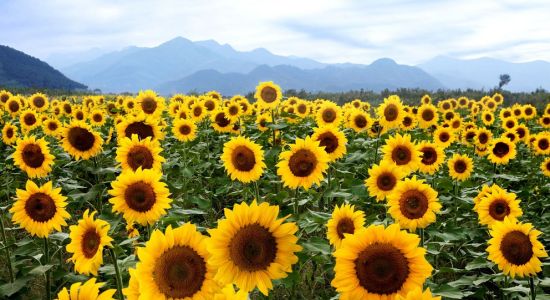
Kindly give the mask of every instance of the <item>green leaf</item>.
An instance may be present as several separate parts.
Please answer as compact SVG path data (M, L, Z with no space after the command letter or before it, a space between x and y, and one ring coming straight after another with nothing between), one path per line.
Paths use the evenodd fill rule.
M432 293L435 295L441 296L445 298L458 299L462 299L464 295L464 293L457 288L446 284L433 288Z
M16 293L24 287L25 287L28 280L29 279L18 279L11 283L7 283L0 286L0 295L4 296L9 297Z
M54 266L50 264L46 265L39 266L34 268L30 271L29 272L30 275L42 275L44 274Z
M328 243L325 239L318 237L313 237L308 240L308 241L303 243L302 246L303 246L305 250L312 252L318 252L324 255L330 255L331 253L330 245Z

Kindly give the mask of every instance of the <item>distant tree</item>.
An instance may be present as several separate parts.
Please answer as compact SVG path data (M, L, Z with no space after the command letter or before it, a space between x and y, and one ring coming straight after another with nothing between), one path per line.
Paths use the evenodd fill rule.
M509 74L501 74L499 77L499 89L502 89L503 86L508 84L511 80L511 78Z

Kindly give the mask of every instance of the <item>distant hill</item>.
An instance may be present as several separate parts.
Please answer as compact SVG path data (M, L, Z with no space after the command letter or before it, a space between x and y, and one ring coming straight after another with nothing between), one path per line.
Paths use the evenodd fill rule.
M443 56L438 56L425 63L418 65L421 68L433 76L439 79L442 84L448 88L453 89L463 89L467 88L478 89L491 89L498 85L499 79L499 75L505 73L511 76L511 83L504 88L511 91L532 91L541 88L550 89L550 63L543 61L536 61L521 63L513 63L490 58L483 58L468 60L457 59Z
M155 89L160 93L169 94L194 91L203 92L215 89L226 95L245 93L253 90L259 81L273 80L286 89L304 89L310 91L319 91L334 92L363 89L367 90L380 91L384 89L411 88L424 88L432 90L443 88L443 84L420 69L415 67L400 65L389 59L380 59L367 66L358 65L345 67L337 66L328 66L321 69L304 70L293 66L282 65L273 67L265 65L257 67L247 74L233 73L224 73L214 70L202 70L178 80L159 85Z
M41 60L28 55L22 52L9 47L0 45L0 86L4 87L31 88L62 89L70 90L79 89L86 89L86 86L77 82L73 81L66 77L60 72Z

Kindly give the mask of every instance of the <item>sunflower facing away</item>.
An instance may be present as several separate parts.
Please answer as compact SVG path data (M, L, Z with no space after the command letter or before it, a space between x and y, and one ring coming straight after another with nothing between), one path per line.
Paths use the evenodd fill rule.
M153 232L150 239L143 248L138 248L137 253L140 261L137 265L130 280L137 281L133 284L138 288L139 299L212 299L213 295L220 287L213 279L216 269L208 262L210 255L206 247L208 238L200 233L194 224L186 223L174 229L169 225L163 234L159 229Z
M418 169L421 159L421 154L418 150L416 145L411 141L411 136L408 134L402 135L397 133L393 136L389 137L386 141L386 143L382 149L384 156L383 160L394 163L407 175L414 171Z
M443 149L438 144L425 141L423 141L418 144L418 149L421 153L421 160L419 166L420 172L428 174L434 174L438 170L445 159L445 153Z
M324 147L325 152L328 154L331 161L334 161L341 158L345 155L346 151L347 138L345 137L344 133L331 126L324 126L326 127L315 128L312 136L312 140L318 141L321 147Z
M327 238L330 244L334 246L337 250L340 246L342 241L345 237L345 234L352 234L356 231L364 227L365 219L364 212L355 209L354 205L347 204L343 204L343 205L335 207L331 217L327 223Z
M169 191L165 184L160 181L162 172L149 169L138 169L134 172L128 171L119 175L116 180L111 183L112 189L108 192L113 197L108 201L113 204L112 212L122 213L126 221L130 224L135 222L141 225L152 224L156 222L160 217L166 214L166 210L170 208L171 199L169 197Z
M324 172L328 169L329 156L319 144L319 142L315 141L308 136L304 139L297 138L294 144L290 145L290 149L279 154L279 162L277 165L277 173L282 179L284 186L294 189L301 187L307 190L315 183L319 185L324 176Z
M272 280L284 278L292 271L292 265L299 261L295 253L302 250L297 243L298 239L295 234L298 230L297 224L285 221L287 217L278 219L279 207L270 205L266 202L258 204L254 200L250 206L245 203L236 204L232 210L225 209L225 219L218 221L218 227L209 231L211 237L207 242L207 247L212 256L210 261L218 271L214 278L224 284L233 283L241 290L248 292L257 287L263 295L268 295L269 290L273 288Z
M130 138L124 138L120 140L116 152L116 160L121 166L123 171L130 170L135 171L139 168L146 169L151 169L160 171L162 167L162 163L166 160L159 154L162 150L159 140L153 140L149 137L141 140L135 134Z
M389 212L394 219L399 223L401 227L413 231L417 228L424 228L436 221L436 214L440 211L442 207L437 198L438 193L430 186L422 180L417 180L415 176L413 178L400 181L388 197Z
M256 88L255 92L254 97L257 101L257 102L262 108L269 109L275 108L280 102L282 98L281 88L273 82L269 81L270 82L261 82Z
M516 150L516 145L507 138L505 137L501 137L496 139L491 140L490 144L488 148L488 158L492 163L501 164L507 164L511 159L515 158L517 153Z
M479 223L491 227L495 224L503 221L507 216L510 220L514 221L523 214L519 204L521 202L514 193L510 193L503 189L499 188L493 188L482 197L474 208L478 212Z
M511 278L532 276L541 271L541 263L540 258L549 257L543 245L537 238L542 233L537 230L529 223L521 223L505 218L503 221L496 224L490 229L491 238L488 243L487 253L489 253L488 259L494 262L503 273L512 277Z
M196 124L192 121L187 119L176 119L173 124L172 131L173 135L180 141L185 142L192 141L196 138L197 128Z
M117 291L114 289L110 289L100 293L100 288L105 284L101 283L96 283L96 278L91 278L83 284L80 282L75 283L71 285L70 289L64 288L59 292L57 296L57 300L114 300L113 296Z
M449 174L451 178L456 180L463 181L469 178L473 170L473 160L466 155L461 155L456 153L448 160L447 165L449 170Z
M12 221L21 226L32 235L43 238L48 236L52 230L61 231L61 226L67 226L66 219L70 218L69 213L65 210L66 202L66 197L61 194L61 188L54 188L51 181L39 187L33 181L27 180L25 190L17 189L16 192L17 198L10 211L12 214Z
M399 295L405 296L409 291L421 287L432 272L432 267L425 257L426 250L418 246L420 239L417 235L401 231L399 225L393 224L386 228L382 225L373 225L357 231L344 239L340 248L335 251L334 255L336 259L335 269L335 277L332 284L340 294L340 299L344 300L361 299L392 299Z
M244 183L247 183L257 181L262 175L266 166L264 162L264 154L261 146L257 144L248 138L242 136L238 136L225 143L221 157L225 170L228 173L232 180L238 180Z
M381 161L379 165L374 165L370 168L368 172L369 176L365 181L365 185L367 188L370 196L375 197L377 201L381 201L385 199L385 197L391 193L397 184L405 175L398 166L391 162L385 161Z
M62 145L63 149L76 159L82 159L86 160L99 154L102 150L103 140L98 133L91 129L89 125L81 121L73 121L63 129L62 138L63 136Z
M33 136L30 137L26 137L17 141L17 145L13 157L15 166L16 165L22 170L26 172L27 176L31 178L43 178L51 172L54 161L54 157L50 152L47 141L43 138L37 139Z
M67 252L73 254L69 260L75 264L75 270L82 274L89 275L90 273L97 277L97 272L103 261L103 251L104 247L112 247L111 243L112 239L107 235L110 228L109 222L98 219L94 220L94 216L96 212L90 213L87 209L83 215L82 219L79 220L77 225L70 226L70 232L69 236L71 241L66 247Z

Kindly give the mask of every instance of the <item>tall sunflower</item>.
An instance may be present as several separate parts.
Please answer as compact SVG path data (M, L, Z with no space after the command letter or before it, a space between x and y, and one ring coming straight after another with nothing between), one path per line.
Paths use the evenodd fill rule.
M326 101L321 105L316 113L316 122L319 127L326 126L333 126L338 127L343 119L342 113L342 109L336 104L330 101Z
M546 132L542 132L536 135L533 143L535 152L538 155L549 155L550 153L550 133Z
M426 250L418 246L421 239L416 235L401 231L399 225L393 224L386 228L382 225L373 225L358 231L344 239L340 248L335 251L336 264L334 268L335 276L332 284L340 294L340 299L391 299L399 295L405 296L411 290L421 287L425 281L430 275L433 269L425 257Z
M331 161L334 161L343 157L346 153L346 149L347 139L343 133L334 127L330 126L315 128L312 136L312 140L318 141L321 147L324 147L325 152L328 154Z
M419 166L420 172L428 174L434 174L438 170L445 159L445 153L442 147L441 147L436 143L423 141L418 144L418 149L421 153L421 160Z
M98 127L104 125L106 121L106 118L107 114L101 109L96 109L92 110L89 116L90 120L90 123L94 126Z
M17 140L17 127L15 126L11 123L7 122L4 126L2 130L2 139L5 144L10 145L14 144Z
M206 116L207 118L207 111L202 102L196 102L190 107L189 112L191 117L193 121L197 122L201 122Z
M4 106L4 109L13 117L14 117L19 113L21 112L22 108L22 106L18 98L16 97L11 97L6 103Z
M254 96L258 103L262 108L269 109L275 108L280 102L282 98L282 93L280 87L274 83L270 81L266 82L260 82L256 89Z
M356 231L364 228L365 219L364 212L359 210L355 210L354 205L344 204L343 205L335 207L330 218L327 223L327 238L330 244L334 246L337 250L339 248L346 234L352 234Z
M98 133L91 129L89 125L81 121L73 121L63 129L62 138L63 136L62 145L64 150L76 159L82 159L86 160L99 154L102 150L103 140Z
M399 97L395 95L392 95L387 98L385 98L383 103L379 106L377 110L377 114L379 117L379 121L382 126L388 128L388 129L395 128L399 127L402 122L404 116L403 105Z
M469 178L473 170L473 160L469 157L467 155L463 155L455 153L448 161L447 164L449 172L450 177L456 180L463 181Z
M129 171L123 173L118 176L116 180L111 183L112 188L108 193L113 197L108 201L113 204L113 212L121 213L128 223L137 223L143 225L155 223L160 217L166 214L166 210L171 207L171 200L169 197L169 191L165 184L160 181L162 173L158 171L149 169L137 169L135 172Z
M511 278L532 276L542 271L540 258L549 257L544 248L543 244L537 239L541 232L537 230L529 223L519 223L506 217L502 222L496 224L491 228L490 233L492 238L488 241L488 259L494 262L503 273L512 277Z
M71 217L65 209L66 204L66 197L61 194L61 188L53 188L52 182L50 181L41 186L36 185L33 181L27 180L25 190L17 189L16 192L17 198L10 211L12 214L12 222L21 226L33 236L46 237L54 230L61 231L61 227L67 225L65 220Z
M512 220L515 220L523 214L519 204L521 202L514 193L509 193L505 190L500 188L493 188L483 197L482 197L474 208L478 212L479 223L491 227L495 224L503 221L507 217Z
M365 181L365 185L367 188L370 196L375 197L377 201L381 201L385 199L385 197L391 193L397 184L405 175L405 174L398 166L391 162L386 161L382 161L379 165L374 165L370 168L368 172L369 176Z
M112 247L111 243L112 239L107 235L110 228L109 222L98 219L94 219L95 212L89 213L89 210L85 210L82 219L79 220L77 225L70 226L70 232L69 236L71 241L66 247L67 253L72 253L72 257L68 259L75 264L75 270L79 273L87 275L91 273L96 276L99 268L103 262L103 251L104 247Z
M417 228L425 228L436 220L436 214L440 211L442 207L437 198L438 193L431 187L422 180L419 180L415 177L398 182L395 188L388 196L389 214L399 223L401 227L413 231Z
M421 159L421 154L418 150L416 145L411 141L411 136L408 134L403 135L396 133L395 135L391 136L387 139L385 144L382 149L384 156L383 160L394 163L407 175L414 171L418 169Z
M114 289L110 289L100 293L100 289L105 284L101 283L96 283L96 278L91 278L83 284L80 282L75 283L71 285L70 289L64 288L59 292L57 296L57 300L114 300L113 296L117 291Z
M162 163L166 160L160 155L162 149L158 140L153 140L149 137L141 140L135 134L130 138L124 138L120 140L116 152L116 160L121 166L123 171L130 170L135 171L139 168L146 169L151 169L160 171L162 167Z
M300 186L307 190L315 183L319 185L324 176L323 174L328 168L329 156L321 146L309 136L304 139L296 139L295 143L291 145L289 150L282 152L279 156L279 162L277 165L277 173L282 179L284 186L294 189Z
M180 141L185 142L193 141L196 137L197 129L197 125L193 121L186 119L176 119L173 124L172 128L172 132L175 137Z
M266 202L258 204L254 200L250 206L245 203L236 204L232 210L225 209L225 219L218 221L218 227L209 231L211 237L207 242L207 247L212 256L210 261L218 271L215 278L224 284L229 283L234 283L243 291L248 292L257 287L263 295L268 295L269 290L273 288L272 281L286 277L288 272L292 272L292 265L299 261L295 253L302 250L297 243L298 239L295 234L298 230L297 224L289 222L284 222L287 217L278 219L279 207L270 205Z
M264 162L264 154L261 146L257 144L248 138L242 136L238 136L225 143L221 157L225 170L228 173L232 180L238 180L244 183L247 183L257 181L262 175L266 166Z
M33 178L43 178L51 172L55 157L50 152L47 141L43 138L37 139L33 136L30 137L25 137L17 141L17 145L13 156L14 162L21 170L25 171L28 177Z
M491 140L490 144L488 147L489 153L488 158L492 163L501 164L507 164L511 159L515 158L517 153L516 150L516 145L507 138L505 137L501 137L496 139Z

